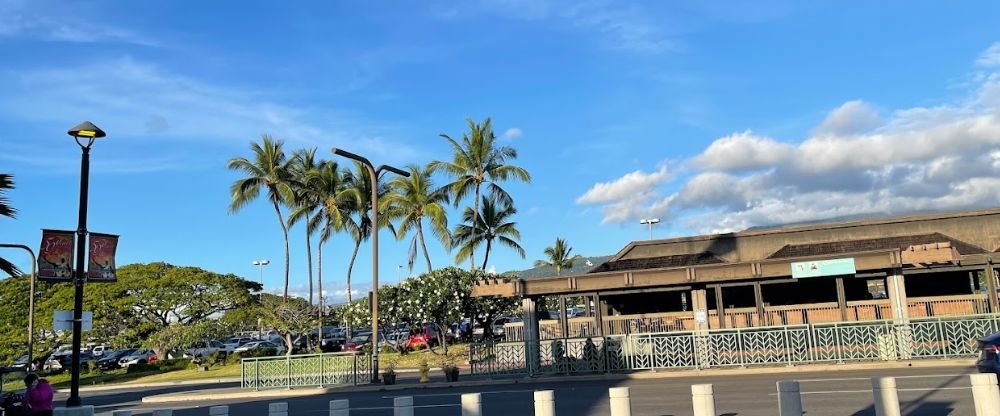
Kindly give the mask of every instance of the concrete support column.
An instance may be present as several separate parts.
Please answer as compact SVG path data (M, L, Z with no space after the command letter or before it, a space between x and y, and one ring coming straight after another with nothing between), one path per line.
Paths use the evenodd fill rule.
M525 357L529 373L529 375L536 375L540 365L540 356L539 351L540 339L536 299L532 298L526 297L522 299L523 324L525 348Z
M970 379L972 387L976 416L1000 415L1000 389L998 389L998 382L996 374L988 373L982 374L974 374L970 375Z
M597 326L599 336L603 337L607 335L604 326L604 317L610 314L609 308L606 300L601 300L600 294L596 294L594 297L595 303L595 312L596 312L594 317L596 326Z
M709 330L708 318L707 291L704 289L691 289L692 307L695 317L695 330L698 331Z
M616 387L614 388L609 388L610 406L611 416L631 416L630 392L628 387Z
M569 337L569 333L567 303L565 295L559 295L559 318L562 337Z
M554 416L555 414L554 392L551 390L546 390L542 391L534 391L534 400L535 416Z
M394 398L394 416L414 416L413 400L413 396L405 396L403 397L398 397Z
M691 385L694 416L716 416L717 414L715 408L714 392L712 384Z
M722 329L726 328L725 310L724 303L723 295L721 286L716 286L714 289L716 302L716 306L718 321L718 328Z
M481 399L481 393L470 393L468 394L462 394L461 399L461 416L482 416Z
M886 288L892 309L894 322L899 323L903 323L907 322L908 316L908 306L905 285L905 280L901 269L894 269L892 273L886 277Z
M342 400L333 400L329 402L329 416L349 416L349 400L344 399Z
M754 282L753 284L755 300L755 303L759 320L759 326L767 326L771 324L766 318L763 301L762 290L760 282Z
M844 281L844 277L836 277L836 288L838 305L840 309L840 315L841 321L848 321L846 293L845 288Z
M1000 312L1000 300L998 300L997 285L997 281L994 266L989 259L984 266L984 279L986 284L989 306L990 304L991 313L996 313Z
M874 405L876 416L900 416L901 414L895 377L882 377L880 378L872 378L871 382L873 391Z
M78 406L80 407L60 408L53 408L53 416L93 416L95 413L94 406Z
M777 386L779 405L779 416L802 416L803 412L801 400L801 395L799 382L795 381L778 381Z

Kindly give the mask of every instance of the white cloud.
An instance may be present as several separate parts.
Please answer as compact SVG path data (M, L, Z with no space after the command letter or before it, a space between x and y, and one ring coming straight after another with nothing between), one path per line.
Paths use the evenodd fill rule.
M40 0L28 2L14 0L0 2L0 13L4 18L0 25L0 37L6 37L59 42L86 43L122 43L146 46L162 46L159 42L133 31L118 27L102 18L97 24L84 24L83 22L95 20L88 11L65 4L39 4L47 2Z
M641 172L632 172L613 182L598 183L576 201L582 204L600 204L604 210L603 222L631 222L652 210L668 213L691 232L707 233L733 231L757 226L818 220L850 216L993 207L1000 204L1000 132L1000 72L982 74L967 97L930 107L905 108L891 112L883 121L871 105L858 100L848 102L834 110L812 134L795 142L783 142L745 132L719 138L688 164L694 169L675 192L666 193L661 180L650 180Z
M1000 42L995 42L986 50L980 55L976 62L977 65L983 67L1000 67Z
M507 129L503 134L503 137L509 139L514 139L519 138L523 136L523 131L519 128L515 127Z
M773 165L784 161L792 154L793 145L778 142L769 138L757 136L748 131L735 134L715 140L695 161L700 166L708 169L731 170L739 170L751 168L758 168Z
M816 135L844 135L860 133L873 128L879 125L881 121L880 117L876 108L866 102L859 100L847 101L839 107L830 112L824 120L812 133Z

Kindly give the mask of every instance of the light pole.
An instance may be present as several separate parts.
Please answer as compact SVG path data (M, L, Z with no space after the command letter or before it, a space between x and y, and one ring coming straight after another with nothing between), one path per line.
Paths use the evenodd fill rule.
M28 329L27 341L28 345L28 357L27 364L30 372L33 365L33 346L34 314L35 310L34 303L35 292L36 272L36 265L37 261L34 252L28 246L19 244L8 244L0 243L0 248L17 248L25 250L29 254L31 261L31 274L29 288L29 306Z
M84 292L86 243L87 239L87 218L89 183L89 160L90 150L96 139L105 137L106 133L89 121L85 121L70 129L67 134L73 137L81 149L81 171L77 237L76 268L74 282L75 289L74 298L71 379L70 395L66 403L68 407L78 407L82 404L79 396L82 330L82 312Z
M649 239L651 240L653 239L652 232L653 225L658 223L661 221L657 218L645 218L640 220L640 224L647 225L648 225L649 231Z
M263 267L269 265L269 260L265 259L261 260L256 260L252 262L252 266L258 266L259 272L259 282L261 286L261 289L259 293L259 298L262 303L262 296L264 289L263 279L262 277Z
M389 171L405 177L410 177L409 173L400 169L386 165L381 165L376 169L368 159L356 154L336 148L331 148L334 154L357 161L364 165L370 176L371 182L371 223L373 228L372 233L372 259L373 263L372 278L372 294L371 298L372 328L372 381L377 383L379 379L378 366L378 356L379 352L378 343L379 334L378 325L378 279L379 275L378 252L378 236L379 232L378 209L378 180L382 171Z
M397 265L397 287L401 282L401 269L404 267L401 265Z

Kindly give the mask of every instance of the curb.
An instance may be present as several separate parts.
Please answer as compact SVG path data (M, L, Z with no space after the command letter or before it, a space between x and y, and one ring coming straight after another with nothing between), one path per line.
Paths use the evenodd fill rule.
M227 383L235 383L240 382L240 378L221 378L217 379L205 379L165 382L137 383L120 383L103 385L81 386L80 389L81 392L92 392L107 391L125 389L153 388L158 387L191 386L210 384ZM61 388L56 390L57 393L70 393L70 388Z
M956 360L912 361L896 362L878 362L854 364L827 364L780 367L740 368L678 371L673 370L645 371L628 374L601 374L569 376L517 377L451 382L436 382L420 384L349 386L318 388L284 389L224 392L216 391L199 391L148 396L142 399L142 403L158 403L208 401L247 398L267 398L300 397L333 393L344 393L415 390L462 387L591 381L614 380L637 380L704 377L755 374L791 374L809 372L834 371L838 372L883 369L966 367L973 369L975 359Z

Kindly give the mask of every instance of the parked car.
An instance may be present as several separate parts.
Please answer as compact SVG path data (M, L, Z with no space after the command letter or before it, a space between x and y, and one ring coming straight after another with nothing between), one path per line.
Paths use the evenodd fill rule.
M239 347L250 342L258 341L257 339L248 337L235 337L230 339L224 343L224 349L227 353L231 353L235 351Z
M372 334L370 332L366 333L362 333L358 334L352 338L343 346L342 351L348 352L349 351L359 351L366 345L371 345Z
M284 346L267 341L252 341L241 346L235 349L233 353L246 353L252 351L271 349L275 350L275 355L283 355L286 350Z
M426 324L411 330L406 347L411 350L417 350L425 348L433 347L439 344L438 330L432 325ZM451 339L455 336L446 331L445 335L447 339Z
M1000 374L1000 332L978 339L977 348L980 352L976 363L976 367L979 372L986 373L993 373Z
M150 364L155 363L158 359L157 354L151 350L141 350L119 359L119 366L125 368L135 364Z
M67 356L72 354L72 345L66 344L59 346L52 354L50 358L58 360L60 357Z
M97 361L98 367L103 370L108 370L120 368L119 361L121 358L132 354L139 350L135 348L130 348L104 353Z
M503 337L505 332L504 325L508 323L521 322L523 318L517 317L504 317L496 319L492 322L491 327L492 334L496 337Z
M184 352L184 358L194 358L198 359L205 358L214 353L221 351L225 352L226 348L224 344L213 340L214 341L201 342L197 342Z
M25 354L16 359L13 363L11 367L14 368L27 368L29 363L28 362L28 356L29 355Z
M102 345L96 345L91 347L89 351L93 357L102 357L105 353L113 351L110 346Z

